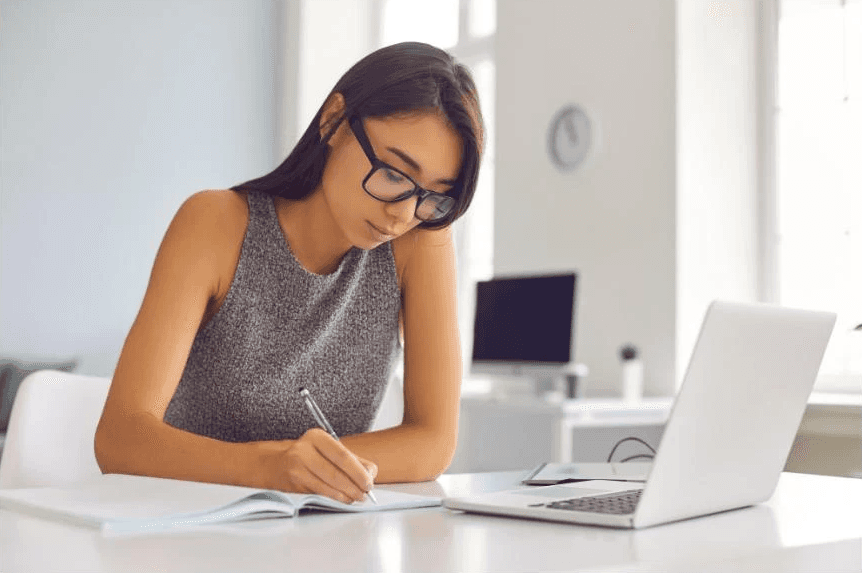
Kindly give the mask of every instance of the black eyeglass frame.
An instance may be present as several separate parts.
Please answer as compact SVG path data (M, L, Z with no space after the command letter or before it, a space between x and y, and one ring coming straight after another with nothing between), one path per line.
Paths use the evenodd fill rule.
M369 141L360 117L352 115L348 120L349 125L371 165L371 169L363 180L362 186L366 193L375 199L384 202L393 203L402 201L414 196L418 196L414 212L414 216L421 221L433 223L441 221L452 212L456 205L457 201L455 197L422 188L408 175L402 171L384 162L377 157ZM378 169L386 169L397 173L405 178L413 185L413 189L390 199L378 197L367 188L367 183ZM420 207L431 196L437 204L435 210L439 210L445 206L445 212L439 217L431 219L424 219L418 215Z

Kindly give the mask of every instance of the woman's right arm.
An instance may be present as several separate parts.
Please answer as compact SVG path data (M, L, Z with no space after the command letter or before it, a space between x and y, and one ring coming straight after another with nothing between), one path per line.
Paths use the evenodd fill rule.
M95 436L95 456L103 473L124 473L325 494L341 500L360 499L369 486L365 468L345 447L321 430L312 430L296 441L231 443L205 437L170 426L162 419L182 375L195 336L210 305L226 287L223 277L226 263L235 269L247 219L247 209L241 196L231 191L212 191L195 194L182 205L170 225L157 254L143 303L125 342Z

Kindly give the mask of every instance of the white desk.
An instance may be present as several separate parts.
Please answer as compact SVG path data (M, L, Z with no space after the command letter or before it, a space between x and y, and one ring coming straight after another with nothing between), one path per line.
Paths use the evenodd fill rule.
M507 571L794 571L862 571L862 480L784 473L773 499L759 506L639 531L629 531L466 514L437 508L375 514L306 514L296 518L223 526L178 534L115 538L102 537L95 531L0 510L0 571L11 573L22 571L202 571L380 571L384 572ZM405 492L451 495L512 488L526 472L497 472L493 473L444 475L436 482L392 487Z

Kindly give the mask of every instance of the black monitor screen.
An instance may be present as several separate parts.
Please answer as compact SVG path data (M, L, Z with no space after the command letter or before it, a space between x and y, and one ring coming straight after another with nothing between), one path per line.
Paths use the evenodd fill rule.
M509 278L478 282L474 328L473 361L564 363L572 362L572 337L574 316L576 275L572 273L563 275Z

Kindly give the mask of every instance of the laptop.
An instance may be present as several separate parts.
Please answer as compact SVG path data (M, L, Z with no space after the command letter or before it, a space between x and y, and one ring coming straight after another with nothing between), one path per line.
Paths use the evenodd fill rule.
M681 387L675 401L649 475L644 484L601 480L520 489L445 499L444 506L453 510L624 528L642 528L749 506L771 498L800 424L837 316L833 313L792 309L769 305L714 301L708 308Z

